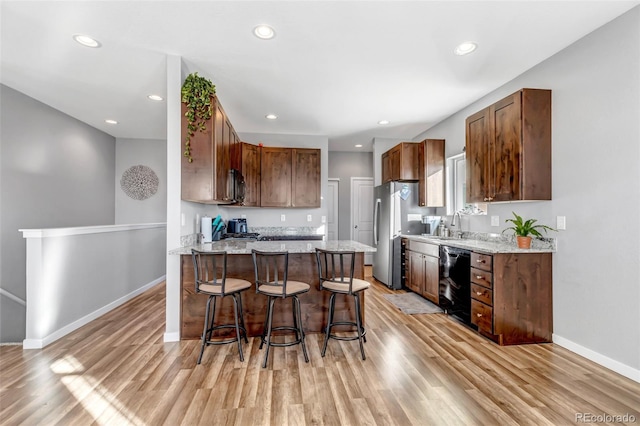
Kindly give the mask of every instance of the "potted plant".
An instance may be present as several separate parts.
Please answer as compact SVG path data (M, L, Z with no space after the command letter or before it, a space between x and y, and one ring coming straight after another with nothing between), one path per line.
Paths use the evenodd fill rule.
M191 139L194 135L196 131L206 132L206 122L212 117L212 105L211 101L216 92L215 87L210 80L203 77L198 76L197 72L188 75L183 84L181 91L181 101L186 104L187 110L185 114L187 121L187 134L185 140L185 148L184 155L190 163L194 160L191 155Z
M525 220L514 212L512 212L515 218L506 219L505 222L510 222L514 225L502 231L503 233L508 230L513 230L516 236L518 247L526 249L530 248L532 239L531 235L538 237L542 237L542 234L538 231L541 230L546 233L548 230L555 231L557 230L548 226L540 224L536 224L537 220L535 219L531 219Z

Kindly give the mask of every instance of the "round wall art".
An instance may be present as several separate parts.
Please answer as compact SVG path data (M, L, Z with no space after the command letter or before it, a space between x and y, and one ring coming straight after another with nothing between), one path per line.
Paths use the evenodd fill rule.
M159 180L155 172L149 167L141 165L135 165L126 170L121 177L120 184L122 190L131 198L138 200L144 200L154 195L158 191Z

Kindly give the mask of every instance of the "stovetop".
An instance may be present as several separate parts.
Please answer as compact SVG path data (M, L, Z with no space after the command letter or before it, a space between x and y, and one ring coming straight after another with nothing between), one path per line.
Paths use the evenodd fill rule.
M258 233L226 233L221 236L221 239L225 239L228 240L232 239L241 240L257 240L259 235Z

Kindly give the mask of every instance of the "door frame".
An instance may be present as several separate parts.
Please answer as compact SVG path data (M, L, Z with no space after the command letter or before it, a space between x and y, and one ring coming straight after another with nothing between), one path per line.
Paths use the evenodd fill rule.
M355 224L354 215L355 211L353 207L358 200L355 199L356 190L354 191L355 182L362 181L371 183L372 191L375 188L374 183L374 177L351 177L350 184L350 213L349 217L350 227L349 235L351 240L354 240L354 222ZM365 264L372 264L373 253L365 253ZM373 206L370 207L373 208Z
M335 186L336 190L334 192L334 205L333 207L335 215L334 214L334 219L336 226L336 240L339 240L340 230L340 222L339 218L340 214L339 196L340 182L340 178L328 178L327 188L330 186ZM327 197L327 213L326 230L325 234L328 241L329 239L329 222L328 217L330 212L329 197Z

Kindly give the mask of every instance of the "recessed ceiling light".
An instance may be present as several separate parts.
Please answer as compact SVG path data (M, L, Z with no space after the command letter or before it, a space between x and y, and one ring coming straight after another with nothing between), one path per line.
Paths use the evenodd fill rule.
M100 42L86 35L78 34L73 34L73 39L80 44L84 46L93 48L97 48L101 46Z
M267 25L259 25L254 28L253 32L256 37L266 40L271 39L275 36L275 32L273 28Z
M381 125L385 125L391 123L387 120L381 120L377 122L379 123L377 124Z
M274 114L268 114L264 117L270 120L274 120L278 118L278 116Z
M162 101L163 99L164 98L158 95L152 94L147 96L148 98L149 99L155 101Z
M455 50L455 54L461 56L466 55L473 52L477 48L477 44L474 42L463 42L457 46Z
M106 119L105 122L109 124L118 124L118 121L111 119Z
M361 144L356 144L355 147L357 148L361 148L364 146Z

